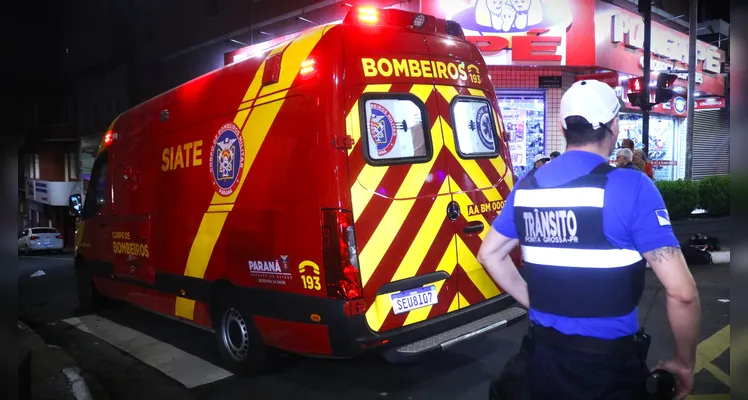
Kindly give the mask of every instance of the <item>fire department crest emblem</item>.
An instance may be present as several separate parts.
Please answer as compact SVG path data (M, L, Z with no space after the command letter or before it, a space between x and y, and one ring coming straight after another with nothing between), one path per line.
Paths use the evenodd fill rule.
M377 103L371 103L370 107L371 113L369 120L369 131L372 139L376 147L378 156L383 156L390 152L393 148L395 144L397 135L397 126L393 117L385 107Z
M481 142L486 148L492 151L495 150L494 143L494 137L489 110L488 106L482 106L477 112L476 119L478 135Z
M210 158L210 170L213 180L213 186L217 193L222 196L229 196L234 193L240 181L244 165L244 145L242 136L239 127L231 122L222 126L214 138L211 149Z

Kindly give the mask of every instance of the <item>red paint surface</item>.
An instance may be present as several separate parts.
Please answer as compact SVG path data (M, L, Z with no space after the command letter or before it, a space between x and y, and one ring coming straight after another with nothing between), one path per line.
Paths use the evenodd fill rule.
M321 208L352 208L350 186L365 163L358 142L351 156L333 146L335 137L346 131L345 117L367 84L392 83L391 92L404 92L414 84L449 85L466 95L468 86L485 92L494 111L500 115L487 70L476 47L464 41L446 37L443 33L430 35L415 34L407 30L340 26L330 29L310 53L318 60L316 78L302 81L296 77L254 161L244 160L249 173L212 251L204 277L206 281L226 280L239 287L254 287L319 297L325 296L325 291L304 289L297 266L308 259L322 267ZM124 113L112 127L119 137L110 146L106 196L111 206L103 206L101 214L86 221L83 241L92 245L80 249L83 258L114 263L117 273L126 276L130 262L118 263L112 252L112 231L131 230L131 239L148 244L149 254L136 278L143 283L151 283L156 272L182 276L200 224L215 194L209 166L211 143L222 125L232 122L263 57L256 57L221 68L156 97ZM474 201L485 201L485 196L467 176L451 154L445 149L434 155L433 181L422 186L417 206L408 218L408 226L399 235L364 291L365 300L371 305L377 286L390 281L447 175L451 176ZM401 58L475 64L480 81L405 77L364 77L360 58ZM330 354L327 326L256 318L261 334L269 344L299 353ZM101 292L174 316L175 297L113 281L99 280ZM163 171L163 149L201 141L201 165ZM274 261L286 255L291 276L284 284L261 283L249 273L248 261ZM441 247L430 250L417 273L435 272L444 251L455 251L450 239L463 228L446 217L437 240ZM357 223L359 253L367 247L367 233L381 221L382 210L397 199L371 201ZM459 265L439 295L440 304L429 317L445 313L457 291L461 272ZM450 125L449 106L435 90L425 102L432 125L440 115ZM397 192L411 165L391 166L382 188ZM210 326L209 314L205 304L195 304L194 322ZM125 171L140 171L136 189L121 182ZM483 162L479 165L494 183L502 179L492 164ZM473 305L481 301L480 292L466 284L464 294ZM245 150L253 139L251 126L243 130ZM384 325L394 328L403 322L389 318ZM504 183L498 184L501 195L508 196L508 186ZM431 21L426 25L438 30L445 24ZM260 112L263 106L260 99L250 113ZM169 119L161 121L161 111L168 110ZM507 146L502 143L502 154L508 162ZM323 272L320 284L325 288Z
M292 322L259 316L255 316L253 320L258 329L265 344L290 352L302 354L327 355L332 353L327 326L321 324Z

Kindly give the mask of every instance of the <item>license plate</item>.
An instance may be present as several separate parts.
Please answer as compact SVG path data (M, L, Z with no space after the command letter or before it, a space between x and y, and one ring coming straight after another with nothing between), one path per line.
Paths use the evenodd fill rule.
M435 285L428 286L397 293L391 295L392 308L395 314L401 314L412 310L437 304L438 303L438 299Z

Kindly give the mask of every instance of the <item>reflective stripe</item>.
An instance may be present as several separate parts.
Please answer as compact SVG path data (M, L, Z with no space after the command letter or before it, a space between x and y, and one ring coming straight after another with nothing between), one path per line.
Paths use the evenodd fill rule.
M636 250L620 249L568 249L550 248L530 246L522 246L523 257L525 262L542 265L564 267L593 268L616 268L628 266L642 260L642 256Z
M600 188L552 188L548 189L519 189L515 191L514 207L593 207L602 208L604 201L604 189Z

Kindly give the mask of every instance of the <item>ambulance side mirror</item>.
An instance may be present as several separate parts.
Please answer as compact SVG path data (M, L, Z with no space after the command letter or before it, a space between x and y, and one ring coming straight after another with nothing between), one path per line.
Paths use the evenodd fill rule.
M70 215L72 216L76 216L80 215L82 207L81 200L81 195L79 194L74 194L76 195L71 195L69 198L68 209Z

